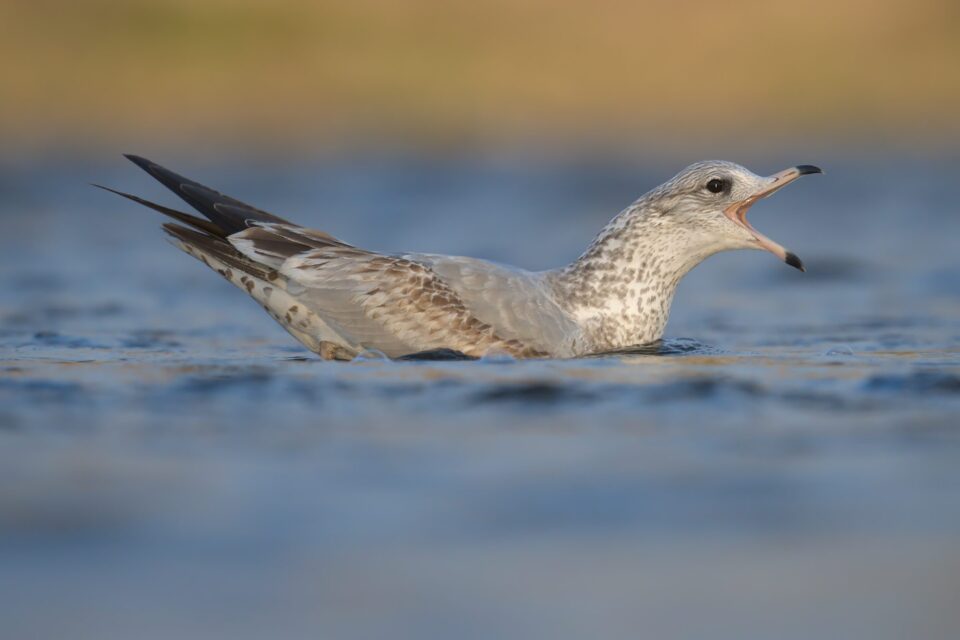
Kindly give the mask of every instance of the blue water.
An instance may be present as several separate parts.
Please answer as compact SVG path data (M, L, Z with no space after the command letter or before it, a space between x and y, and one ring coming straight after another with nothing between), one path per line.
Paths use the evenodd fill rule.
M956 193L960 163L951 158L734 158L765 174L802 161L822 164L829 173L801 181L754 208L752 223L802 257L809 273L801 274L758 252L717 255L683 281L661 352L570 361L320 362L298 345L243 294L162 240L157 215L85 185L99 181L171 204L176 200L121 157L0 162L0 618L4 637L139 638L488 638L492 637L949 638L960 634L960 218ZM476 255L536 269L572 259L619 208L690 161L602 154L439 156L366 151L297 161L157 156L156 160L251 203L370 248Z

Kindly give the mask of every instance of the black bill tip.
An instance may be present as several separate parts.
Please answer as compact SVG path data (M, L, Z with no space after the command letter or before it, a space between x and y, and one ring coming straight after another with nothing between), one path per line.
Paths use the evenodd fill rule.
M822 174L824 173L822 169L816 166L812 165L799 165L794 168L799 172L799 175Z
M787 252L784 260L786 264L795 268L801 271L801 272L805 272L805 268L802 262L797 255L791 252Z

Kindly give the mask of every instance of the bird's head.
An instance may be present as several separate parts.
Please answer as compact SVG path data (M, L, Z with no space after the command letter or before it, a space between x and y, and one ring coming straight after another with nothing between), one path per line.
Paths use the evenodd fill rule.
M706 161L696 163L686 168L674 177L642 198L643 204L657 215L663 223L678 227L708 253L734 249L760 249L769 251L789 265L803 271L803 264L797 256L755 229L746 219L747 212L755 202L770 195L801 176L823 172L817 166L801 165L789 168L767 177L760 176L735 163L723 161Z

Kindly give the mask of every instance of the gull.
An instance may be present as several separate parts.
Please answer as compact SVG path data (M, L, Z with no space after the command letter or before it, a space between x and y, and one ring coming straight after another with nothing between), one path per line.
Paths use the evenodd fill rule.
M613 218L574 262L558 269L534 272L475 258L418 253L378 253L349 244L322 231L306 228L222 194L137 155L125 156L203 215L204 219L107 187L100 187L157 211L176 221L162 225L175 244L254 298L291 335L323 359L350 360L360 354L379 353L391 358L434 352L457 352L472 357L502 355L517 358L571 358L653 344L661 340L678 283L692 268L717 252L740 249L765 249L790 266L805 271L800 258L755 229L745 218L750 206L804 175L822 173L818 167L800 164L764 178L728 161L699 161L640 197Z

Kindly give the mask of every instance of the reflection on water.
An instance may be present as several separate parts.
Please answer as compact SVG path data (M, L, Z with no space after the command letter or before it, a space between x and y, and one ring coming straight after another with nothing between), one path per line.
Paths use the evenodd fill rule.
M713 257L682 284L666 341L652 349L567 361L456 360L441 352L400 363L371 358L348 364L316 361L238 291L164 243L151 214L81 186L94 179L156 196L161 190L118 161L115 166L11 168L0 193L0 539L0 611L11 637L261 637L269 635L364 638L531 637L956 637L960 578L960 264L954 247L960 231L948 164L888 167L836 162L825 180L797 185L758 206L755 225L802 255L810 271L800 275L760 253ZM619 207L668 174L625 163L387 158L318 161L308 166L182 168L229 193L373 248L465 253L541 268L569 260Z

